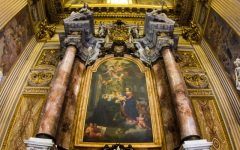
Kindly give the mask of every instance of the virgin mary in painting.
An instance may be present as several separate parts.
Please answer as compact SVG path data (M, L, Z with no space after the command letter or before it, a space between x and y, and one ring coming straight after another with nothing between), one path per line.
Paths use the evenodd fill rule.
M89 98L88 102L86 118L84 131L84 135L83 142L126 142L130 143L153 142L152 128L149 108L148 95L146 84L145 74L141 72L137 64L133 62L123 58L113 58L99 65L95 73L93 73L92 78Z

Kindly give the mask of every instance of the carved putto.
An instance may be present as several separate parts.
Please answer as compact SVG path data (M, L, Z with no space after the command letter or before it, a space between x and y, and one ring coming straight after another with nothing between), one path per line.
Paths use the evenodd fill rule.
M236 86L237 90L239 90L240 92L240 58L237 58L234 63L236 67L235 70Z

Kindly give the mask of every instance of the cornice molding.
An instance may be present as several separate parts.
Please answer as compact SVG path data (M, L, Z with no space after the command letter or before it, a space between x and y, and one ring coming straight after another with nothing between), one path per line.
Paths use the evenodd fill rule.
M214 88L214 91L216 96L217 101L216 102L218 106L229 136L231 144L234 150L235 149L240 149L240 136L239 138L240 127L239 123L240 119L240 112L239 110L240 102L233 86L230 82L216 58L212 52L210 48L204 39L203 39L201 43L201 46L197 45L194 45L194 46L196 53L200 59L209 77L211 83Z
M4 1L0 3L0 31L13 17L27 5L27 0L4 0Z
M32 39L29 43L12 69L8 77L3 84L2 88L0 90L0 127L1 125L0 132L0 149L1 149L3 142L3 140L5 136L10 123L13 116L19 100L20 95L22 92L24 88L23 87L27 78L29 72L32 66L39 55L44 44L45 43L39 43L37 44L36 38L32 38Z
M240 18L239 13L240 15L240 8L239 10L240 4L240 2L236 0L213 0L211 4L211 6L226 22L234 29L239 36L240 34Z

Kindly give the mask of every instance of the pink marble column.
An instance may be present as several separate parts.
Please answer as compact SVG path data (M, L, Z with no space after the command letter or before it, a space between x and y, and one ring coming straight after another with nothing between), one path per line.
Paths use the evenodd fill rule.
M162 79L163 79L161 75L162 75L161 70L161 68L160 63L155 63L157 64L153 65L153 70L155 77L156 81L157 89L159 100L162 100L165 95L164 96L165 90L163 86L163 82Z
M200 138L199 129L195 116L191 102L187 93L187 91L185 83L180 71L178 65L175 61L175 59L170 49L167 48L162 51L162 53L165 65L168 78L170 84L171 92L173 96L176 114L177 116L178 124L182 141L188 140L191 139L196 139Z
M39 137L43 136L44 137L49 137L54 139L56 134L58 124L60 116L62 111L62 107L64 100L65 94L69 80L69 76L70 76L76 52L76 47L74 46L68 46L65 53L63 60L60 62L56 71L55 77L52 82L50 90L46 103L40 123L40 125L37 136Z
M72 129L73 129L74 119L77 104L78 96L78 95L80 91L80 87L83 74L86 68L84 64L82 63L77 59L76 59L71 77L71 81L68 87L68 89L65 100L66 102L66 106L62 114L63 114L62 118L60 122L58 130L58 134L56 138L57 142L57 145L65 149L69 149L70 145Z

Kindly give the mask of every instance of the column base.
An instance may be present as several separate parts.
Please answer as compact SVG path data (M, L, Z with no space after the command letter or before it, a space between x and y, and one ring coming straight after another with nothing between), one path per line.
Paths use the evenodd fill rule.
M54 144L52 140L53 139L48 139L38 138L32 137L27 140L24 140L24 142L26 145L26 149L29 150L51 150Z
M201 139L203 140L198 140L184 141L184 143L180 148L179 150L210 150L211 145L212 147L212 142L209 142L205 139Z

